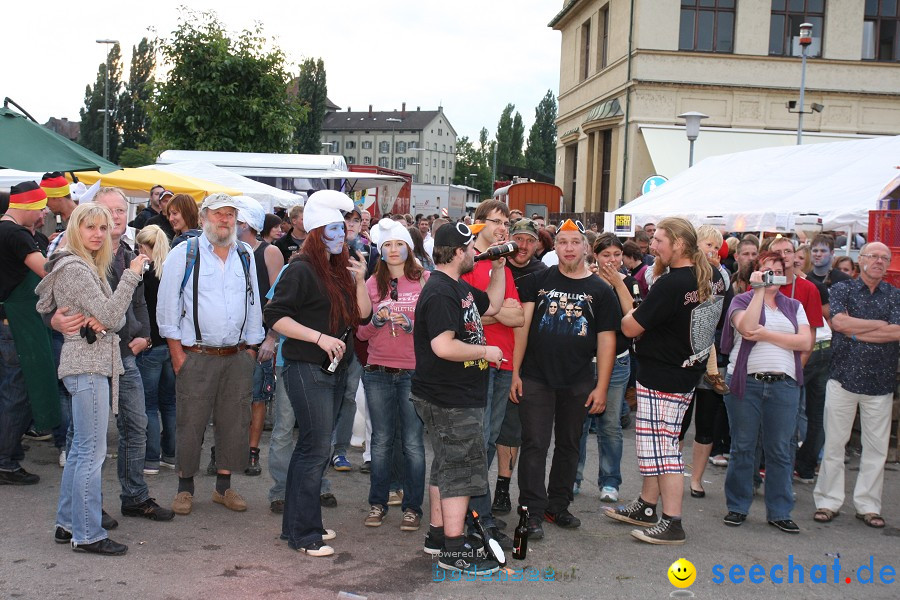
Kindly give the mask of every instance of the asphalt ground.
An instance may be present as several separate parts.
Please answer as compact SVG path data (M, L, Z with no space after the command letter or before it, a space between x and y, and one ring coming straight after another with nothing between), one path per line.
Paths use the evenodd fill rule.
M360 473L361 450L351 450L352 472L329 472L339 506L324 509L325 525L337 531L332 558L312 558L291 550L279 538L281 517L270 513L266 494L271 482L265 469L266 451L262 453L264 472L260 477L233 476L233 486L250 504L247 513L234 513L211 501L214 478L198 474L193 514L162 523L120 516L115 462L109 459L103 473L105 508L121 522L110 537L130 546L125 557L101 557L79 553L52 540L61 471L52 442L32 442L24 466L43 478L37 486L0 486L0 598L42 598L227 599L434 598L653 598L691 594L697 598L900 598L900 465L886 465L883 514L888 526L880 530L865 527L848 504L831 525L813 522L812 484L794 484L797 500L793 516L803 531L798 535L784 534L766 523L762 499L757 496L746 524L737 529L723 526L725 468L708 466L705 476L706 499L689 498L685 479L684 525L688 538L685 546L651 546L631 539L629 526L604 518L594 475L598 468L596 442L588 443L587 479L570 510L583 521L579 530L564 530L545 522L545 539L531 542L526 561L510 560L511 575L486 581L464 581L436 568L436 561L421 551L428 509L420 532L400 532L400 508L392 506L381 528L364 527L369 476ZM624 502L638 495L640 485L635 456L633 428L626 431L621 497ZM152 494L161 504L169 506L178 486L175 472L166 470L147 478ZM696 581L686 590L675 589L667 577L669 566L683 556L697 569ZM856 479L858 456L847 465L847 489ZM515 515L506 515L509 536L515 526ZM785 580L774 584L769 573ZM514 477L512 488L514 502L517 491Z

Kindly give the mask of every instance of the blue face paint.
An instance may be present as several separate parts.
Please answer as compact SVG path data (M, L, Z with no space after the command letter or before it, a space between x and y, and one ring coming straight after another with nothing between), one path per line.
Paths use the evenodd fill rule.
M343 222L337 222L325 226L324 231L323 240L329 253L333 255L340 254L343 250L345 235L345 227Z

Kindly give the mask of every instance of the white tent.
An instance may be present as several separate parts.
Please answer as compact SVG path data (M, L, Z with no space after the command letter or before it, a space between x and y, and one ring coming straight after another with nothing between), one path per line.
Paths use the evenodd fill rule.
M712 216L723 218L728 231L792 231L798 215L819 214L824 230L843 230L866 231L868 224L868 211L877 209L880 193L893 178L897 177L900 164L900 136L868 139L798 146L766 148L708 158L664 184L618 209L616 214L631 214L639 224L658 220L666 216L683 216L695 223L705 222Z
M288 208L303 201L302 196L253 180L207 162L197 161L185 161L168 164L159 164L146 167L159 170L191 176L213 182L239 191L259 201L267 212L273 212L274 207Z

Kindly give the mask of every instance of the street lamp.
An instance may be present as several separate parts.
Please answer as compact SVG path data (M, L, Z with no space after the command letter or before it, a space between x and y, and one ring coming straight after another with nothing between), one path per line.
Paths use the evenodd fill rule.
M333 146L332 142L320 142L321 147L322 146L324 152L325 147L326 148L330 149L326 152L330 153Z
M797 141L797 145L802 145L803 118L804 110L805 80L808 48L813 40L811 36L813 25L810 23L801 23L800 30L799 43L801 47L802 64L799 103Z
M468 181L470 177L474 182L474 179L477 175L477 173L471 173L464 177L464 182L467 187L468 187Z
M699 136L700 128L700 121L709 117L701 112L691 111L678 115L678 118L685 120L685 132L690 144L689 161L689 168L692 167L694 159L694 143Z
M109 61L110 47L107 48L105 78L104 107L103 156L107 161L109 157L109 105L108 101L109 97L109 75L110 65ZM108 39L97 39L96 43L101 44L111 45L119 44L118 40Z
M395 123L400 123L403 121L401 119L392 117L388 117L384 121L392 123L391 130L391 138L390 161L390 168L395 168L394 158L395 144Z

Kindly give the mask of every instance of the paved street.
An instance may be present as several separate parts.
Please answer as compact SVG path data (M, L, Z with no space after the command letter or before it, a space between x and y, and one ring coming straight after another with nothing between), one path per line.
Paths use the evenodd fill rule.
M545 523L545 540L530 543L527 561L511 561L512 568L554 569L555 581L432 581L444 575L433 570L435 562L421 551L424 532L407 533L399 531L400 511L393 506L381 528L364 528L368 476L359 473L360 450L350 452L354 470L349 473L328 472L340 505L324 510L326 526L337 530L334 558L311 558L290 550L278 537L281 520L269 511L266 496L270 478L235 476L233 482L251 507L242 515L210 502L214 479L198 475L194 513L164 524L120 516L118 508L118 484L113 460L104 469L105 508L121 522L111 537L130 546L126 557L104 558L77 553L52 541L54 515L61 472L51 442L33 442L24 465L42 476L40 485L25 487L0 486L0 598L85 598L116 597L142 599L337 598L342 591L370 598L665 598L676 590L667 579L667 567L680 556L692 561L699 574L688 591L698 598L820 598L900 598L900 581L888 585L877 582L885 564L900 572L900 468L888 464L884 491L886 529L867 529L847 505L832 525L813 523L812 486L798 484L794 517L803 530L800 536L785 535L767 524L759 498L746 524L735 530L721 524L725 511L722 487L726 470L710 466L706 472L706 499L685 498L684 521L689 540L683 547L653 547L633 540L628 534L631 527L603 518L598 488L587 481L571 510L584 521L580 530L565 531ZM622 498L631 499L639 490L632 429L626 432ZM165 470L148 478L152 494L163 504L170 504L178 483L174 472ZM730 583L732 565L742 565L745 577L754 563L763 567L750 573L761 583ZM857 569L872 557L875 583L860 583ZM803 570L803 581L787 583L789 555ZM771 567L784 564L785 583L777 585L768 580ZM811 583L809 575L822 576L813 566L825 564L828 583ZM596 442L591 447L586 473L597 473ZM856 480L855 459L848 467L848 481ZM835 583L834 559L840 562L839 583ZM510 536L515 524L508 514Z

